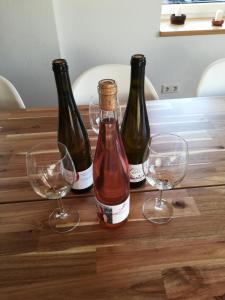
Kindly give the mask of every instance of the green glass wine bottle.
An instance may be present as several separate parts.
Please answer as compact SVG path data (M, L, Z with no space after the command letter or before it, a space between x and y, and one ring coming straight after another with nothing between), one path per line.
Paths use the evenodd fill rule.
M145 99L144 89L145 71L146 60L143 54L137 54L132 56L131 61L131 75L130 90L127 105L124 116L121 128L121 134L129 164L130 182L131 188L135 188L141 186L145 181L145 177L143 171L142 165L144 162L144 156L146 148L150 138L150 129Z
M93 184L93 176L92 167L91 150L89 141L88 136L77 107L73 95L69 75L67 62L63 59L55 59L52 63L56 84L58 95L59 110L58 125L58 139L61 143L65 144L73 160L75 166L76 172L76 179L71 190L78 193L82 193L90 190ZM68 176L70 175L68 172Z

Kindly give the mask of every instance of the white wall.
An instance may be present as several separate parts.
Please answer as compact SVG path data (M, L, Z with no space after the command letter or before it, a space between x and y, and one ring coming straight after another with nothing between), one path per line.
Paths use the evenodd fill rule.
M118 63L129 64L131 55L135 53L144 53L148 61L147 72L150 76L154 84L158 83L154 75L159 67L155 59L158 50L154 44L159 28L160 12L161 8L159 4L161 0L141 0L137 1L123 0L97 0L93 1L87 0L69 0L65 1L57 0L53 0L62 56L66 57L70 65L71 82L82 72L90 67L100 64L109 63Z
M56 32L55 22L51 0L0 0L0 74L6 77L13 82L24 101L26 106L56 105L57 102L54 79L51 69L51 60L59 56L59 47Z
M105 63L122 63L129 64L131 55L135 53L145 53L147 60L146 73L151 79L161 98L160 89L162 84L179 84L179 90L177 94L166 95L165 97L186 97L195 95L196 85L203 70L210 62L225 56L225 40L224 35L173 37L159 37L160 10L161 0L63 0L0 0L0 74L11 80L15 85L27 106L57 105L56 92L53 74L51 68L51 60L61 55L68 60L72 82L79 74L90 67Z
M74 79L84 70L95 65L106 63L124 63L129 64L130 56L135 53L140 52L145 54L147 59L146 73L151 79L161 98L166 98L187 97L195 95L197 83L204 68L211 62L217 59L225 56L225 40L224 35L197 36L177 37L159 37L160 16L161 4L161 0L97 0L93 1L87 0L69 0L65 1L57 0L53 0L55 9L56 20L58 27L59 39L61 46L61 54L68 59L70 65L71 79ZM179 88L179 92L175 94L161 95L161 84L178 84Z

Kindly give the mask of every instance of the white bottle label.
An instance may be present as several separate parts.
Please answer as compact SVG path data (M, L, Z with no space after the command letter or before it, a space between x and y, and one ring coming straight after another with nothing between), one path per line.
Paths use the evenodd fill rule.
M142 164L137 164L135 165L129 164L129 168L130 182L139 182L145 179L145 174L144 176L143 168ZM148 161L144 162L144 164L148 163L146 162Z
M91 163L91 166L87 169L83 171L79 172L76 172L75 177L76 180L75 181L73 184L72 188L78 190L84 189L92 185L93 183L93 166ZM68 182L69 180L69 178L73 176L73 172L66 170L66 175L68 178Z
M124 202L118 205L111 206L103 204L96 199L97 213L100 219L109 224L115 224L119 223L123 221L128 217L130 208L130 195Z

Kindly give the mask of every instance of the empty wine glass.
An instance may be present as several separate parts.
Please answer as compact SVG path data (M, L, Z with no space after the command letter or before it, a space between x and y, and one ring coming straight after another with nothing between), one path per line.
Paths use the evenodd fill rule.
M93 99L89 104L89 118L91 126L94 132L97 134L99 133L100 115L99 103L98 103L96 99L96 103ZM118 101L117 102L116 110L117 112L118 124L121 125L122 121L122 114L121 107Z
M163 190L167 190L171 189L179 183L180 183L186 174L188 158L188 147L186 141L180 136L173 134L159 134L152 137L151 141L145 153L146 159L142 167L148 183L161 191L158 198L145 200L143 207L143 213L146 218L153 223L164 224L171 220L173 213L173 205L161 197Z
M57 199L58 203L58 208L54 209L49 218L49 224L53 231L62 233L72 231L79 223L80 218L78 212L70 209L63 206L62 199L70 190L76 178L75 168L71 157L65 145L59 142L44 142L35 146L27 153L26 158L27 174L32 187L37 194L44 198L51 199Z

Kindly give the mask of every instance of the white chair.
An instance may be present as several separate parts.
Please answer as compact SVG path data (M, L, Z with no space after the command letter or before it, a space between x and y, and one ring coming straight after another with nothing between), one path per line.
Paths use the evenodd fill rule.
M0 110L7 110L20 109L24 109L25 107L24 103L16 89L11 82L2 76L0 76Z
M97 87L99 80L104 79L113 79L116 81L118 90L118 99L123 101L127 101L129 93L130 85L130 71L131 69L129 65L113 64L107 64L103 65L97 66L86 71L79 76L75 81L72 86L73 93L77 104L89 104L90 101L96 102L98 100L98 96ZM145 96L146 100L154 100L159 98L152 84L149 79L145 76Z
M221 96L225 95L225 58L217 60L209 65L204 71L199 82L197 89L197 96Z

